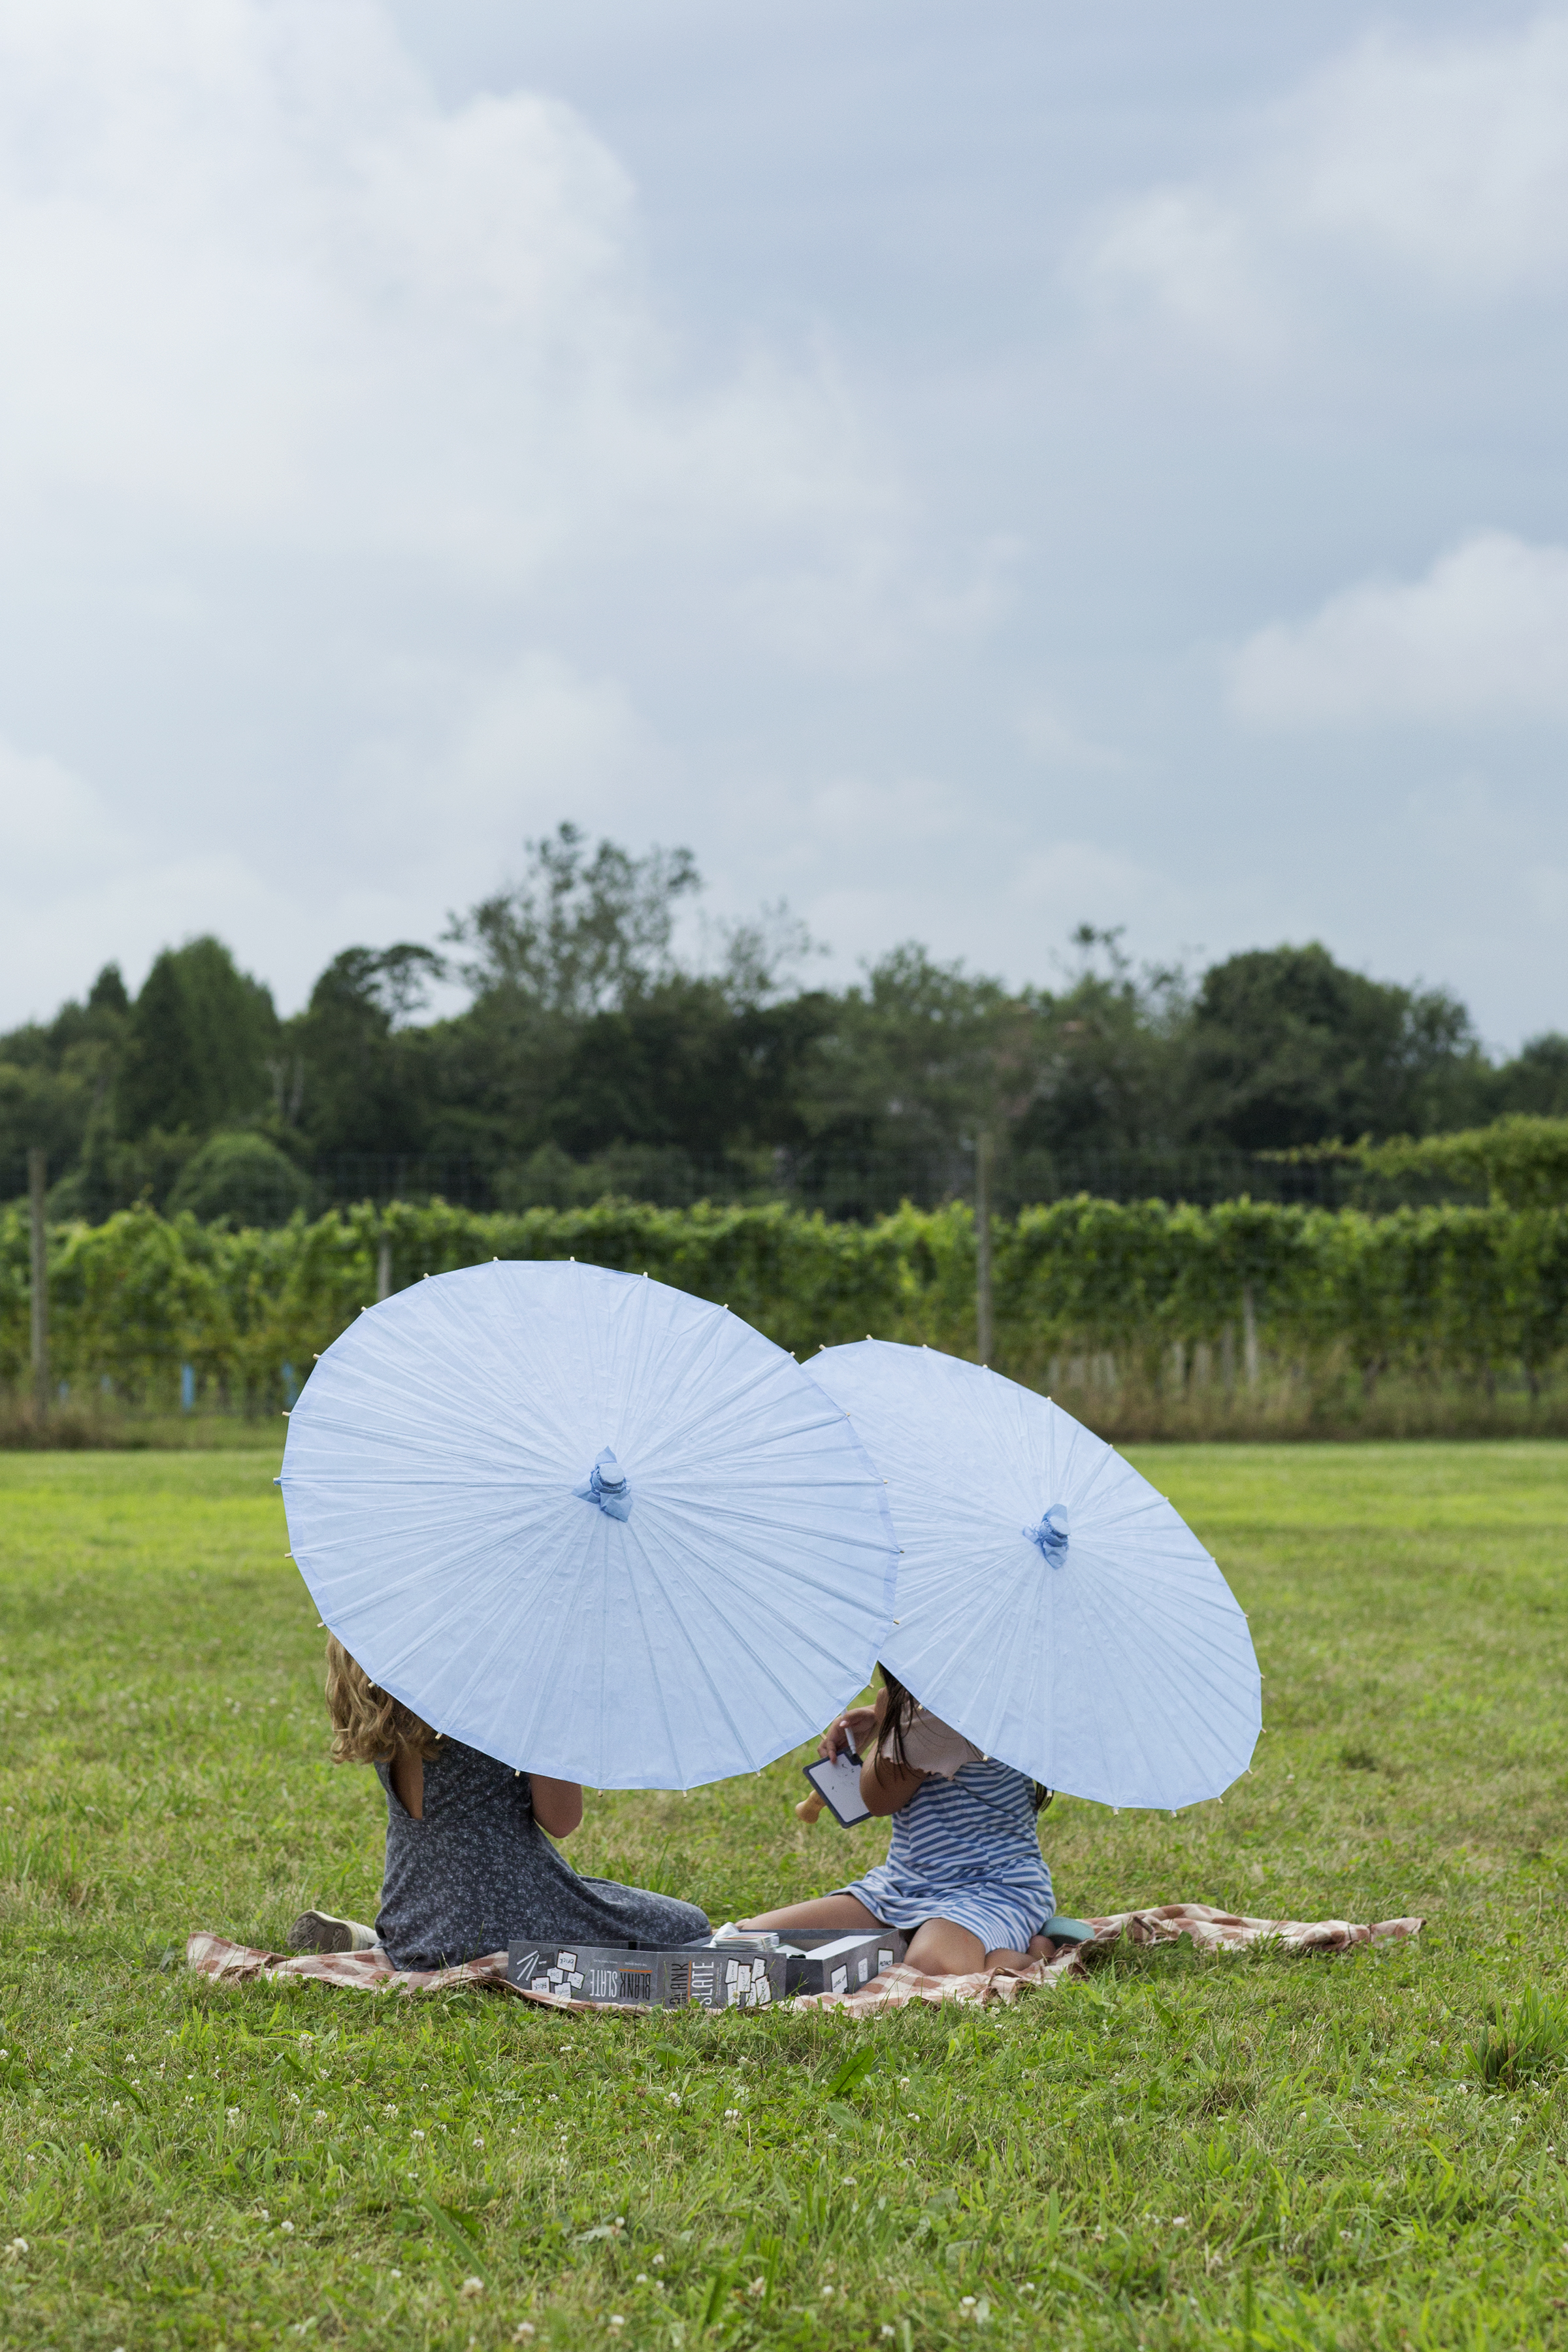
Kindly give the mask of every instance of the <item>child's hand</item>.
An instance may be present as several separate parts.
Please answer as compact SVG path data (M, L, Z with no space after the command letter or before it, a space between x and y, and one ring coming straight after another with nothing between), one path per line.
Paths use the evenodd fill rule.
M879 1709L874 1706L848 1709L830 1726L819 1742L819 1757L824 1760L831 1760L839 1753L859 1753L865 1741L875 1734L879 1723Z

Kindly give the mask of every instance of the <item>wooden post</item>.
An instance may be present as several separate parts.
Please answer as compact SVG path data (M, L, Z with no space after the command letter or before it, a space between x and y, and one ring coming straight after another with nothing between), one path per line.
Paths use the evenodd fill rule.
M977 1356L983 1365L990 1363L994 1344L991 1213L991 1181L993 1139L988 1128L978 1129L975 1141L975 1196Z
M1255 1298L1251 1283L1243 1286L1242 1298L1244 1371L1247 1386L1250 1391L1258 1388L1259 1377L1259 1358Z
M390 1236L384 1232L380 1236L377 1256L377 1302L384 1301L391 1296L393 1285L392 1244Z
M43 1149L32 1148L28 1153L31 1258L30 1336L35 1412L40 1423L47 1417L49 1401L47 1281L47 1240L46 1216L47 1185L47 1158Z

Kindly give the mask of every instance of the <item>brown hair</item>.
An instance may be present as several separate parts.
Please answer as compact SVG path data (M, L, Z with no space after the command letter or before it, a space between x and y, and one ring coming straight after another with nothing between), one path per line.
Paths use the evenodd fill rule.
M372 1683L362 1667L334 1635L328 1635L325 1693L329 1715L334 1727L331 1752L333 1761L392 1761L400 1751L411 1751L430 1762L439 1752L440 1735L389 1693Z

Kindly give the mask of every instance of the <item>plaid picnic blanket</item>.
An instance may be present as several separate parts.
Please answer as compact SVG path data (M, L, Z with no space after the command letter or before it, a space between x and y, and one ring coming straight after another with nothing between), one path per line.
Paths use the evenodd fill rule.
M1420 1932L1422 1918L1404 1917L1366 1925L1331 1919L1310 1922L1229 1914L1203 1904L1174 1904L1086 1920L1095 1931L1091 1941L1065 1950L1052 1961L1032 1960L1018 1971L984 1970L966 1975L932 1977L901 1963L858 1990L842 1994L797 1995L792 2006L842 2009L856 2016L921 2002L935 2005L947 2001L1010 2004L1025 1988L1056 1984L1089 1974L1085 1960L1121 1938L1141 1946L1171 1943L1186 1935L1199 1951L1235 1952L1268 1940L1289 1950L1341 1951L1359 1945L1396 1943Z
M1403 1917L1365 1925L1331 1919L1310 1922L1229 1914L1202 1904L1174 1904L1090 1919L1093 1941L1059 1954L1052 1962L1033 1961L1018 1971L985 1970L960 1976L930 1976L901 1963L853 1992L798 1995L790 2007L834 2008L859 2016L915 2002L1010 2003L1027 1987L1053 1985L1087 1975L1086 1958L1103 1951L1121 1937L1137 1945L1166 1944L1187 1935L1199 1951L1238 1951L1268 1939L1287 1949L1331 1952L1401 1941L1420 1932L1422 1918ZM508 1983L505 1950L438 1970L396 1970L384 1953L289 1956L242 1946L200 1930L187 1938L187 1966L227 1983L300 1978L374 1992L396 1991L405 1996L482 1986L499 1989L549 2008L581 2011L611 2006L537 1993Z

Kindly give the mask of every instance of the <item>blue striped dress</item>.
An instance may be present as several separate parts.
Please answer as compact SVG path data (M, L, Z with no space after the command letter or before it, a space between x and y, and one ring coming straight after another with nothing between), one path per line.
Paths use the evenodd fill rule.
M907 1805L894 1815L888 1859L860 1880L837 1891L855 1895L881 1924L910 1932L930 1917L950 1921L979 1937L986 1951L1003 1948L1023 1951L1054 1912L1051 1875L1040 1852L1032 1780L994 1759L964 1763L951 1779L929 1773Z

